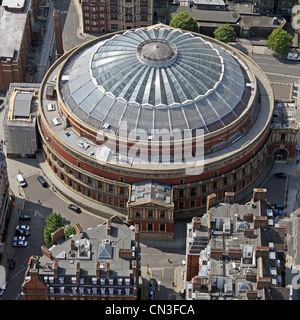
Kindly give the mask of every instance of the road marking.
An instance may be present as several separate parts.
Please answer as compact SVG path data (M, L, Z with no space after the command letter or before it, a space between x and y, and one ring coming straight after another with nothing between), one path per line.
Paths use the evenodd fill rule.
M151 267L149 268L153 271L164 271L166 269L170 269L171 270L177 268L174 266L175 267L171 266L173 267Z
M293 78L300 79L300 76L296 76L283 74L273 73L264 71L265 74L274 75L278 76L287 77Z

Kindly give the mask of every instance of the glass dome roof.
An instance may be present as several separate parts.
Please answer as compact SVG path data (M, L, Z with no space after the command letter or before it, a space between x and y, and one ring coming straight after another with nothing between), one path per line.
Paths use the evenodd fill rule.
M122 121L126 121L128 130L144 129L150 136L154 129L183 130L191 130L201 128L207 133L224 127L239 117L246 107L250 94L250 90L246 85L245 72L231 54L221 47L189 33L163 27L152 27L154 28L130 30L106 40L100 40L86 48L79 50L77 54L69 60L62 73L61 82L61 95L67 107L79 118L86 123L98 129L109 127L117 133Z

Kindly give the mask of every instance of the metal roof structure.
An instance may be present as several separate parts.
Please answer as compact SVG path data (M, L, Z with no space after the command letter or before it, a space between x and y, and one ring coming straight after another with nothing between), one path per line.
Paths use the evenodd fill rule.
M31 104L34 93L32 92L22 91L17 93L14 102L14 106L13 115L14 119L23 118L29 118L30 114Z
M122 123L126 122L128 131L140 129L145 130L150 136L157 130L167 129L172 132L176 129L182 131L186 130L203 129L205 133L212 132L226 126L238 118L247 108L247 103L251 93L251 88L245 84L252 82L247 77L247 73L239 62L228 52L224 48L188 33L163 27L155 28L130 30L93 44L83 49L68 61L62 73L60 84L61 95L66 105L74 115L89 125L99 129L109 126L116 134L119 130Z

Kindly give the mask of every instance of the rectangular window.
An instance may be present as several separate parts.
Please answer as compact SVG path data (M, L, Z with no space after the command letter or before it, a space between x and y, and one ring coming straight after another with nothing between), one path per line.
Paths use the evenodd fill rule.
M141 217L141 213L140 210L136 210L135 213L135 217L140 218Z
M178 206L179 204L179 210L183 210L184 208L184 203L183 202L179 202Z
M166 216L165 212L166 211L162 210L160 212L160 218L164 219Z
M184 189L179 189L178 192L178 196L180 197L184 197Z
M102 194L98 194L98 201L100 202L104 201L103 200Z
M196 187L192 187L194 188L191 188L191 196L196 196Z
M148 223L148 231L153 231L153 224L152 223Z
M163 232L166 230L166 225L164 224L160 224L160 231Z
M153 210L148 210L148 218L152 218L153 216Z
M124 200L120 200L120 207L123 208L125 207L125 201Z
M110 197L109 200L109 205L114 205L114 199Z
M120 189L120 195L124 195L125 193L125 188L124 187L120 187L119 191Z
M109 183L109 187L108 191L113 193L114 191L114 186L110 184Z

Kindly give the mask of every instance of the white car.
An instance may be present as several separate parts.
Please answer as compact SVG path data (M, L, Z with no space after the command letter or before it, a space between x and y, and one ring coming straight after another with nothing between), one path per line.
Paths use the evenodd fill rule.
M13 238L14 243L15 242L20 241L25 241L25 236L17 236Z
M27 247L28 243L27 241L16 241L18 242L13 242L13 247Z
M300 60L300 53L296 52L289 52L287 56L287 60L298 61Z
M25 225L17 225L16 228L16 230L25 230L29 231L30 229L30 227Z

